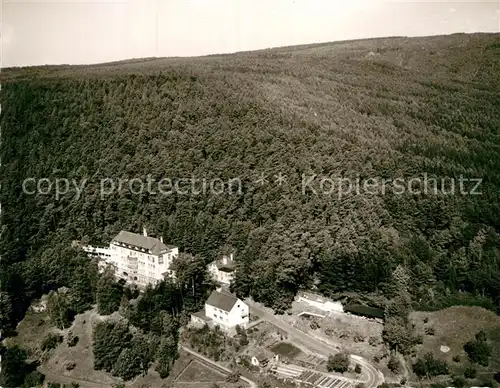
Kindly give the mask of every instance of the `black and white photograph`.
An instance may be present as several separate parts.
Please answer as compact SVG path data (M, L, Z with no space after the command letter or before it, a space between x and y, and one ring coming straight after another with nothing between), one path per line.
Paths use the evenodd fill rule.
M0 388L500 388L500 0L0 0Z

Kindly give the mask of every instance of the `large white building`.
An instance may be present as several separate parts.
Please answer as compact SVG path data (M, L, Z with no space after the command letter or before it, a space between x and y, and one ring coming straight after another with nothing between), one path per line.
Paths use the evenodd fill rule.
M235 296L230 294L214 290L205 303L205 310L191 315L191 320L193 324L208 324L212 326L217 326L226 331L233 331L237 325L244 327L249 323L249 306Z
M81 247L91 255L99 256L101 260L100 267L108 265L114 266L116 278L125 280L128 284L134 284L142 288L146 287L149 283L153 285L163 280L167 277L175 277L174 273L170 268L173 261L178 255L178 248L174 246L164 244L162 238L159 239L147 236L146 230L144 228L143 235L126 231L122 231L112 239L108 248L100 248L89 246Z
M212 279L224 285L229 286L234 277L235 269L233 255L232 253L228 256L223 254L222 259L211 262L208 266L208 270L211 275Z

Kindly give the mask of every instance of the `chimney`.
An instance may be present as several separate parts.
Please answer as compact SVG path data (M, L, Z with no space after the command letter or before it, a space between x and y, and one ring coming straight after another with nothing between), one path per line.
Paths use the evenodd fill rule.
M230 261L233 262L233 253L231 253L230 256Z
M222 263L225 265L227 265L227 256L225 255L223 255L222 259Z
M146 228L147 227L143 226L143 234L146 238L147 237L147 233Z
M162 244L163 242L163 236L160 236L160 240Z

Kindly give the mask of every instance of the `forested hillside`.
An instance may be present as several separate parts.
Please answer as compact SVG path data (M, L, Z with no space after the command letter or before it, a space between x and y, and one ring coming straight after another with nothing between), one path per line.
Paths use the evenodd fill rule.
M72 261L62 249L78 238L104 244L121 229L140 232L144 224L152 235L163 235L165 241L211 261L223 249L237 249L238 274L234 289L240 295L249 295L279 310L285 309L299 287L316 287L328 296L349 291L360 294L379 293L390 298L396 289L408 288L415 307L436 308L456 303L480 304L496 310L500 309L500 35L456 35L442 37L380 39L284 48L222 56L182 59L157 59L91 66L9 69L1 72L2 184L2 254L1 269L2 305L12 307L12 315L2 315L4 326L22 317L24 305L34 296L71 281L71 277L60 275ZM388 193L339 196L301 192L302 174L353 178L419 178L425 173L434 178L482 178L481 195ZM134 194L126 190L101 197L98 183L105 178L146 178L149 173L153 180L195 177L228 181L238 177L243 183L242 193L188 195ZM29 195L22 192L22 181L29 178L89 180L80 199L73 190L58 200L52 195ZM274 175L285 174L286 184L276 185ZM264 173L269 183L262 185L254 183Z

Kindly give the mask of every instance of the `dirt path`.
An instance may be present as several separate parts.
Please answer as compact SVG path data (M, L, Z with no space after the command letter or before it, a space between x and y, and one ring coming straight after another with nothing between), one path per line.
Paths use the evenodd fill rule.
M50 382L66 384L70 384L74 382L79 384L81 388L111 388L112 385L103 384L99 382L86 380L53 373L44 366L39 366L38 370L45 375L45 381Z

